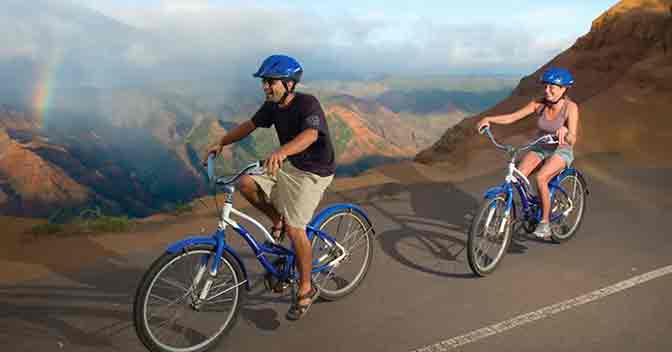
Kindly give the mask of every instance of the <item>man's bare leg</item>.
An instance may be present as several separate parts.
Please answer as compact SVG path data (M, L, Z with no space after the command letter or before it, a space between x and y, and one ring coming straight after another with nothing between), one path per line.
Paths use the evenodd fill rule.
M263 192L252 178L251 176L245 175L239 180L239 189L241 193L248 201L252 205L263 213L271 220L274 229L278 229L282 224L282 216L277 211L272 204L268 203L264 196Z
M287 225L286 227L288 236L292 242L297 259L297 267L300 278L298 294L299 296L307 294L311 291L312 248L310 241L308 240L305 228L298 228ZM296 302L302 304L307 302L307 299L306 302Z

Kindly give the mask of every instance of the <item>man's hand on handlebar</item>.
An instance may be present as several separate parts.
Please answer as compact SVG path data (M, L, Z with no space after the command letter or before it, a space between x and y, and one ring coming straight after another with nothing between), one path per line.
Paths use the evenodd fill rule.
M268 173L274 176L276 175L278 170L282 167L282 164L287 157L282 151L278 150L270 155L265 161L264 166Z
M203 159L202 160L202 165L207 168L208 158L211 154L212 154L215 159L221 152L224 146L218 143L215 143L208 147L208 148Z

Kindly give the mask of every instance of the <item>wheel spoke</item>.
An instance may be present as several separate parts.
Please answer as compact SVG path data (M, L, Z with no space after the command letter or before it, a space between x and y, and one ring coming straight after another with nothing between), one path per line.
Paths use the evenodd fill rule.
M554 237L559 240L566 240L573 236L577 229L583 215L584 207L585 191L581 182L576 176L570 175L561 180L559 185L560 189L556 193L555 202L560 213L555 213L560 217L556 222Z
M324 297L340 297L352 291L359 283L365 274L369 264L371 252L370 239L370 227L356 214L347 210L343 210L332 215L319 225L320 230L334 238L345 251L345 257L335 266L327 268L322 272L313 274L313 279L320 288ZM321 237L317 236L313 239L313 258L323 258L316 264L322 266L343 255L338 246L327 246Z
M182 302L188 297L191 292L187 292L187 293L180 297L172 301L168 301L170 302L164 306L157 309L154 314L148 317L148 319L150 319L155 316L159 313L161 313L169 309ZM150 295L150 297L155 297L153 298L159 297L154 295Z
M233 302L233 298L228 298L226 299L211 300L207 300L205 301L209 304L217 304L229 302Z
M504 197L496 197L482 204L477 217L474 222L469 234L468 247L469 252L468 257L470 266L475 273L482 275L493 270L498 263L505 252L510 234L511 225L505 212L506 204Z
M360 246L359 245L362 241L366 241L368 237L366 236L364 231L358 231L359 233L365 235L363 236L356 237L356 240L352 244L348 246L345 244L343 244L343 248L344 246L349 253L353 248Z
M167 284L169 287L176 288L183 291L184 292L191 291L187 287L180 284L179 282L171 280L165 279L164 279L159 280L163 283Z
M212 286L209 299L201 301L195 294L203 285L196 286L195 278L203 263L204 258L213 258L211 250L191 250L178 255L166 254L167 258L165 262L156 268L156 272L144 292L136 298L136 306L142 301L141 316L136 315L135 323L143 326L138 332L147 335L142 338L148 339L162 350L191 352L208 349L231 324L239 309L238 304L239 293L238 288L241 284L238 279L236 271L228 259L222 257L216 284Z

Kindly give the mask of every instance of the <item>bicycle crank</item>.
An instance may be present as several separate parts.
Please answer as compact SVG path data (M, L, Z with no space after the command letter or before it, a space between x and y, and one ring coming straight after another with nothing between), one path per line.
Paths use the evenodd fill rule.
M276 293L284 294L290 286L289 282L285 280L279 280L269 272L264 275L264 285L267 290ZM272 263L278 272L284 272L286 264L286 258L278 258Z

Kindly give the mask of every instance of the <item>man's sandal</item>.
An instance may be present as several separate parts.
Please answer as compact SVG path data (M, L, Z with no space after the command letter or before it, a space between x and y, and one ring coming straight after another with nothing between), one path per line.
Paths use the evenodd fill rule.
M313 303L319 296L319 290L316 286L312 286L311 291L303 295L297 295L289 310L286 315L286 318L293 321L301 319L308 311L310 307ZM300 303L305 300L309 301L306 303Z
M278 227L274 226L271 227L271 235L277 243L281 242L285 239L286 235L285 227L286 225L284 219L282 219L280 224Z
M283 241L285 237L284 225L283 227L282 225L279 227L272 227L271 230L271 235L274 239L278 243Z

